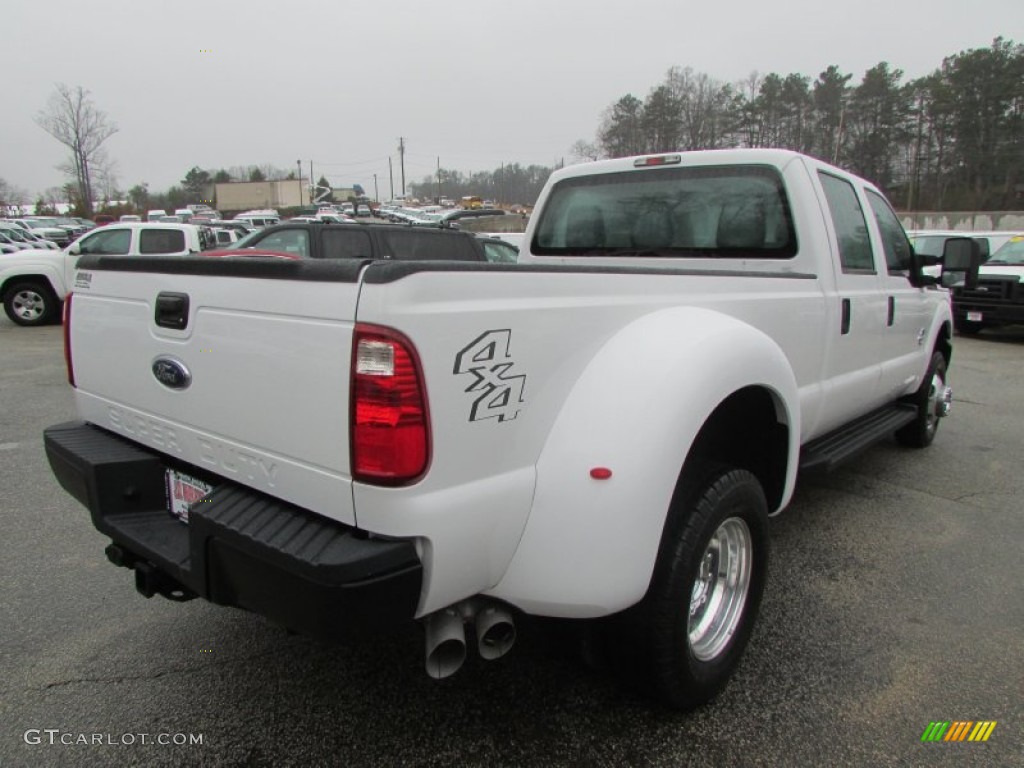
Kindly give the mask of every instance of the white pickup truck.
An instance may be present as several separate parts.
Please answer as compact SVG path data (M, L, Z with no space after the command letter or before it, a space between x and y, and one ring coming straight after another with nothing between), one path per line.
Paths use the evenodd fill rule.
M799 468L827 467L892 434L909 447L929 445L952 400L946 376L953 341L949 293L923 272L890 206L871 184L813 159L781 150L733 150L628 158L574 166L552 174L526 232L519 264L348 259L82 258L65 326L68 371L81 420L46 429L45 446L56 478L89 509L113 563L133 569L139 592L243 607L296 631L331 637L355 628L423 619L428 672L440 678L458 669L473 638L485 659L500 656L513 644L516 613L586 619L615 664L671 706L689 709L715 696L733 672L751 633L767 574L767 519L789 503ZM978 259L966 240L949 243L945 267L966 272Z
M14 323L24 326L44 325L58 319L62 300L71 290L78 257L89 254L133 256L146 255L188 255L216 247L216 238L209 229L189 225L162 223L120 223L94 229L60 251L37 249L10 255L0 260L0 293L6 314Z

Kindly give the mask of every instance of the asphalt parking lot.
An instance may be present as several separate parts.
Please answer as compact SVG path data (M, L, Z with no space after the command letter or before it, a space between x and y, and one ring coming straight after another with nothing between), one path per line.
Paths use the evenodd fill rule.
M51 476L40 441L44 426L75 417L64 370L59 326L25 330L0 317L0 619L0 766L76 765L657 766L1018 766L1024 764L1024 504L1024 329L957 340L951 371L956 403L932 447L920 453L886 442L831 476L803 480L789 510L773 521L769 580L758 626L739 672L718 701L690 715L662 711L585 666L549 626L525 622L513 653L493 663L471 658L457 676L437 683L423 673L422 640L416 628L373 644L329 646L284 633L258 617L194 601L182 604L137 595L129 572L109 565L102 552L106 541ZM934 720L997 721L987 743L921 743L922 732ZM160 735L170 742L200 738L202 744L155 744Z

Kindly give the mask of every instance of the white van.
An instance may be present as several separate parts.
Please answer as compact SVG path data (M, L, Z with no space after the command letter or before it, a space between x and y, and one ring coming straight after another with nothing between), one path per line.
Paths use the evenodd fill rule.
M262 228L275 225L280 223L280 218L276 211L271 211L253 211L237 214L233 219L245 222L256 228Z
M147 211L146 217L146 221L151 222L158 222L162 217L167 215L166 211L162 209L155 209Z

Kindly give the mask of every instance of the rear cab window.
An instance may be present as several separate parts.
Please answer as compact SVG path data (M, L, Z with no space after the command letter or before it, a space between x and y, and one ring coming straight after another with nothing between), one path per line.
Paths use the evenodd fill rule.
M367 258L372 256L373 252L369 234L361 229L351 229L346 224L345 228L325 228L321 234L322 256L329 259L348 258Z
M411 228L407 230L385 232L379 235L386 256L393 259L422 261L432 260L483 261L482 252L477 250L471 236L463 233L450 233L430 230Z
M689 257L789 259L798 252L791 211L781 177L775 168L756 165L730 165L726 166L677 167L614 172L568 178L554 185L537 226L531 250L536 255L565 256Z

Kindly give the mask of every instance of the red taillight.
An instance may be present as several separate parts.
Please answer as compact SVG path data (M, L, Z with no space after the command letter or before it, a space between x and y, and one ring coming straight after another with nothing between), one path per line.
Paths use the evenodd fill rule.
M418 480L426 471L430 455L429 422L421 370L415 350L410 341L395 330L357 323L353 341L351 401L351 456L353 479L383 485L402 485Z
M72 387L76 387L72 360L71 337L71 318L72 294L68 293L64 300L62 312L64 355L66 365L68 382Z

